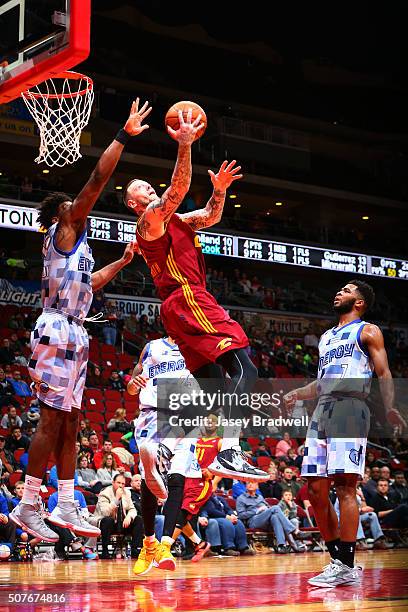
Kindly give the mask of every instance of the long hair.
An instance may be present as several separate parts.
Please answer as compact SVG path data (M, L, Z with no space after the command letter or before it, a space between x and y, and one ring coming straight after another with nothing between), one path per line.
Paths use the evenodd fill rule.
M115 458L112 453L111 454L110 452L105 455L104 456L102 462L102 468L107 468L107 466L106 462L108 457L111 457L112 459L112 465L110 469L115 470L117 469L117 466Z
M71 197L64 193L54 192L56 193L50 193L40 204L38 208L38 221L42 227L48 230L51 226L53 222L54 217L58 216L59 207L62 203L73 200Z

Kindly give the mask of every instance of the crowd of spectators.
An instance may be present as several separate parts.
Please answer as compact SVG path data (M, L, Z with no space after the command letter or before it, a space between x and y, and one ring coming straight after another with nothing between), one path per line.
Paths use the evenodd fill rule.
M241 439L242 449L250 459L269 474L269 480L258 487L224 480L198 518L197 529L210 540L212 552L216 554L221 551L229 556L250 553L247 530L252 528L273 532L275 551L282 553L306 551L301 530L314 525L313 510L308 499L306 481L300 478L303 449L302 440L295 437L288 431L273 439L260 435L258 439ZM116 542L117 555L125 554L123 547L124 537L130 538L128 556L137 556L143 532L137 501L140 496L137 448L132 437L134 413L128 419L126 405L120 403L101 431L96 432L93 424L86 418L81 420L77 446L76 495L86 517L97 508L96 517L103 518L102 543L102 557L110 556L109 543ZM23 317L16 313L9 320L10 334L1 342L0 383L0 440L1 482L0 541L18 543L33 550L39 544L23 533L10 534L13 528L7 518L9 509L21 498L30 442L40 415L39 403L31 394L27 369L15 356L29 356L29 331L26 326L33 317L32 312ZM408 452L408 444L402 439L375 440L387 445L395 457L392 461L377 451L368 453L365 476L358 491L361 518L358 547L365 550L371 540L376 548L390 547L389 533L395 531L400 535L393 542L405 543L403 530L408 527L408 489L406 479ZM267 327L258 314L249 319L240 311L233 314L245 327L251 341L250 351L261 377L279 376L283 366L288 375L315 375L317 364L317 346L320 330L310 327L301 338L286 337L277 324ZM125 385L123 378L128 371L113 369L104 378L102 364L89 364L86 388L109 389L123 397ZM69 533L63 533L54 553L61 558L76 554L91 560L97 557L95 542L75 538ZM158 336L163 332L159 318L150 324L147 318L133 315L125 320L125 326L146 338ZM44 479L44 502L48 504L48 510L56 503L57 469L53 460ZM119 524L116 516L106 514L110 499L123 498L126 511ZM396 344L391 354L396 368L403 374L407 365L401 357L400 349ZM163 520L159 513L156 524L159 536ZM249 287L247 279L243 278L243 285Z

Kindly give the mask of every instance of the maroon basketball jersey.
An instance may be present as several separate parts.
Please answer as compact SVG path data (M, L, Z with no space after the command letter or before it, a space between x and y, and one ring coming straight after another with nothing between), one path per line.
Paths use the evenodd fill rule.
M149 268L160 299L164 301L170 294L181 287L187 291L189 286L199 286L205 289L206 283L205 263L200 244L199 238L187 223L182 221L178 214L173 214L166 228L164 235L157 239L148 241L137 233L137 241L143 256Z

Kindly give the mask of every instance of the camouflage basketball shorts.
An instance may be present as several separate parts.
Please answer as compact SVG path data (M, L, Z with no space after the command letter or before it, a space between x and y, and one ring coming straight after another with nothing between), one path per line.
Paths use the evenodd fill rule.
M81 408L82 397L85 383L89 349L88 334L84 327L73 319L60 313L43 312L38 319L34 329L31 334L31 345L32 353L29 363L29 373L35 384L35 392L39 400L48 406L70 412L72 408Z
M322 477L340 473L354 473L363 476L367 439L370 423L370 413L367 405L363 400L350 397L345 397L333 399L326 397L320 399L310 421L306 439L301 474L305 477L311 476Z

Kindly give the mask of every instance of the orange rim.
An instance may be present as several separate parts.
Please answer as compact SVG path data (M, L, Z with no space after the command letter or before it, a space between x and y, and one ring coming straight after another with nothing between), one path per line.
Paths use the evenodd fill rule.
M55 94L36 92L29 90L22 93L24 94L37 99L43 98L50 99L54 99L73 98L84 95L92 91L93 87L93 82L91 78L81 73L72 71L65 71L58 74L51 78L58 79L65 79L77 81L78 80L85 80L87 84L86 88L76 92L67 93Z

